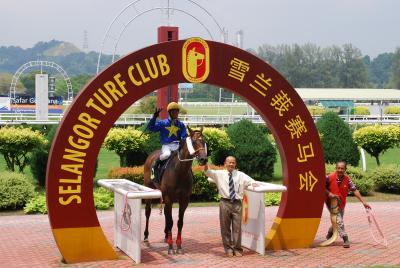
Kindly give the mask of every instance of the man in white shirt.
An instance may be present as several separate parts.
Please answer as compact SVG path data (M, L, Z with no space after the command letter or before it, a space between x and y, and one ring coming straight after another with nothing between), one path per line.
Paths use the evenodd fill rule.
M225 170L209 170L207 164L204 168L204 174L215 182L221 197L220 206L220 225L222 240L226 254L230 257L234 255L237 256L242 256L243 250L241 246L241 230L242 208L242 201L245 188L251 185L257 186L254 180L244 173L240 171L236 170L236 159L232 156L228 156L225 160L224 164Z

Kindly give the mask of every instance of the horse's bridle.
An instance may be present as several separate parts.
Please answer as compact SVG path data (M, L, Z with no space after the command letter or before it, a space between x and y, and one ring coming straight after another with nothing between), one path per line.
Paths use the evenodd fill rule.
M199 157L199 152L203 150L203 151L207 152L206 145L205 147L201 147L194 150L196 151L190 156L194 156L193 158L181 159L180 154L180 150L178 150L178 157L179 161L183 162L187 161L191 161L194 160L194 159ZM193 141L192 138L191 141Z

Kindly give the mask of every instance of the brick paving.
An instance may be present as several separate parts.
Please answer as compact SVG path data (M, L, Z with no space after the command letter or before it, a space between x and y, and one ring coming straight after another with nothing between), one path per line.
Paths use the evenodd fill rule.
M122 252L118 251L120 260L82 263L70 265L61 262L61 256L55 244L46 215L21 216L0 216L0 267L149 267L157 266L168 267L265 267L269 266L282 267L335 267L400 266L400 202L371 202L376 217L387 238L389 246L386 248L375 243L370 234L365 212L360 203L349 203L346 211L345 220L346 227L352 246L348 249L342 248L342 241L338 241L332 246L324 248L316 247L302 249L267 251L265 257L245 249L243 257L226 258L224 254L220 237L217 207L188 208L185 217L185 222L183 231L184 255L167 255L167 246L163 242L163 235L164 221L163 216L159 215L158 209L153 209L150 221L150 247L142 245L142 263L137 265ZM99 211L98 216L104 231L111 244L113 242L113 211ZM315 245L323 241L329 225L329 217L325 208L324 212L316 238ZM269 229L276 214L278 207L266 208L266 228ZM174 241L176 234L177 209L174 209ZM144 210L141 218L144 222Z

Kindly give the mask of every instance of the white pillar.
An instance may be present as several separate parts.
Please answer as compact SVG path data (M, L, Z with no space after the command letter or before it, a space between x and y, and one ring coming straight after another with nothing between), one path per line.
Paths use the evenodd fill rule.
M35 77L35 96L36 102L35 100L36 106L36 120L48 120L48 74L36 74Z

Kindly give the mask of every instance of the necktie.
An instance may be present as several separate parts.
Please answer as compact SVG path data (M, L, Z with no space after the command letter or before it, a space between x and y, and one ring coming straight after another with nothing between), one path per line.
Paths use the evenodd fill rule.
M235 199L235 193L234 184L232 176L232 173L229 173L229 192L231 201L234 201Z

